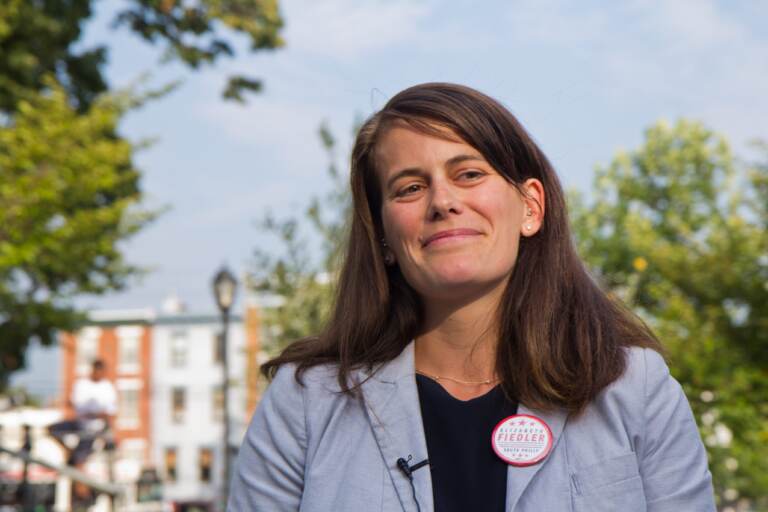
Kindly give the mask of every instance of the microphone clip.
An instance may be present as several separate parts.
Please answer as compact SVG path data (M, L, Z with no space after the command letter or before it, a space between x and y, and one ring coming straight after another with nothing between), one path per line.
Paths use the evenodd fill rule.
M407 459L401 457L397 459L396 463L398 468L405 474L407 478L411 479L413 478L412 473L418 469L425 466L429 464L428 458L411 466L410 467L409 463L412 459L412 455L409 454Z

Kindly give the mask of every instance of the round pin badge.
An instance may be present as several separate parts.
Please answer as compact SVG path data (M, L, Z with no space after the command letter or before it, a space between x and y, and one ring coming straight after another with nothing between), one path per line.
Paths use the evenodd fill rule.
M492 434L492 446L495 453L505 462L514 466L527 466L535 464L546 458L551 450L553 442L553 435L548 425L542 419L529 415L521 414L507 417L496 425Z

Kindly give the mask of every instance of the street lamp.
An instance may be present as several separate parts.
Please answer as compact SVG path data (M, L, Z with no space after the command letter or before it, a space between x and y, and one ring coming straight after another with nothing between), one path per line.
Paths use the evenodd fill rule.
M221 342L221 349L223 376L222 393L223 397L222 401L223 439L223 510L226 510L228 498L230 463L230 454L229 443L230 433L228 399L229 384L228 339L229 311L234 302L237 285L237 281L224 265L215 275L213 281L213 289L216 302L221 314L222 323Z

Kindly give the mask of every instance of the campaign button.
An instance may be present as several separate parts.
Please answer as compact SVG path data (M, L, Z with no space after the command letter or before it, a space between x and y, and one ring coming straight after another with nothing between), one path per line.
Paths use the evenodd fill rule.
M548 425L541 419L531 415L520 414L507 417L497 424L492 433L492 446L495 453L505 462L514 466L527 466L535 464L547 457L551 450L553 442L553 435Z

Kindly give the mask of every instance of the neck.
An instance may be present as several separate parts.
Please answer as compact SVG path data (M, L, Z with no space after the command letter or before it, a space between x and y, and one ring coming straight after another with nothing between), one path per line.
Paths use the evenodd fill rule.
M425 327L415 344L415 356L416 368L420 371L433 375L475 382L493 379L495 375L495 362L498 339L498 330L496 312L504 287L500 285L491 290L459 302L429 300L425 301Z

